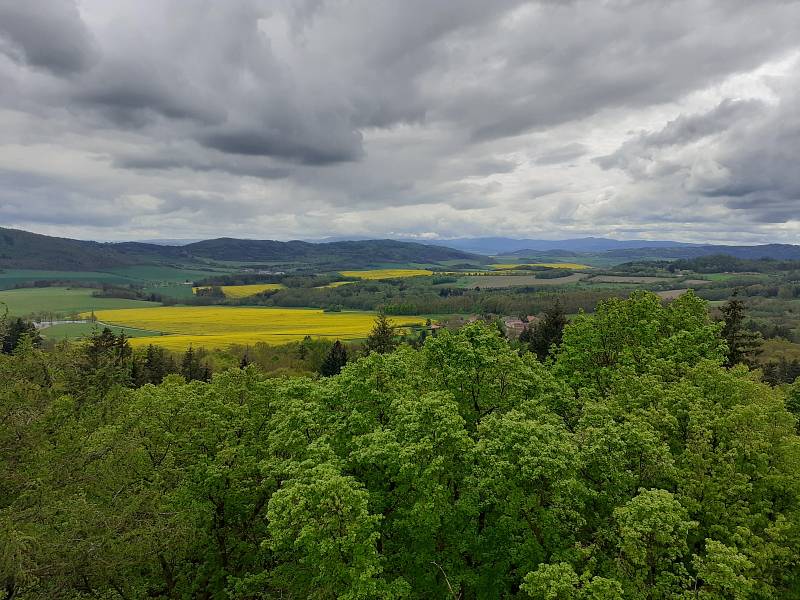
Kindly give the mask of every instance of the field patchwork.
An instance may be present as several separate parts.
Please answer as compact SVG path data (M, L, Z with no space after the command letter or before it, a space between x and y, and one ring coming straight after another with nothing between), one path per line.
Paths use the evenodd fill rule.
M371 269L373 270L353 271L340 271L340 274L345 277L352 277L361 279L372 280L392 279L399 278L422 276L432 276L434 272L427 269Z
M94 312L98 320L121 327L133 327L138 329L164 332L164 335L132 339L130 343L134 348L152 344L181 352L190 346L210 348L226 348L232 345L251 345L257 342L277 344L301 340L305 337L348 340L364 338L373 327L375 314L368 312L326 312L315 309L215 307L158 307L143 309L126 309ZM392 324L398 327L424 324L425 319L420 317L398 317L391 317Z

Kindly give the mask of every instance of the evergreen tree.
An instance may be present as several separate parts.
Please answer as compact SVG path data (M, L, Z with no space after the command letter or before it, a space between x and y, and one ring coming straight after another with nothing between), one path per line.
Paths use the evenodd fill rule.
M742 363L752 367L755 362L755 356L759 353L762 340L761 333L750 331L745 325L745 302L740 300L735 292L731 298L720 310L722 314L724 324L721 335L728 345L728 351L726 361L726 366L733 366Z
M189 381L198 380L203 381L207 380L206 368L201 364L199 359L191 346L190 346L183 357L181 365L181 374L187 382Z
M30 338L31 342L34 347L39 347L42 340L37 328L31 321L27 321L20 318L14 318L6 322L4 329L5 335L3 336L1 349L3 353L12 354L23 336L26 335Z
M341 370L346 364L348 359L346 349L338 339L334 344L320 367L320 374L327 377L339 374Z
M520 341L526 344L531 352L535 353L540 361L544 361L548 356L553 345L557 346L561 344L564 328L568 322L561 303L557 300L552 306L545 311L542 319L536 323L528 326L520 335Z
M383 354L391 352L396 348L397 344L394 338L394 331L388 319L384 313L380 312L377 316L372 330L366 340L365 345L365 349L367 354L374 352Z
M147 382L155 384L159 384L167 374L174 371L174 364L165 349L150 344L147 348L145 356L144 367L146 374Z

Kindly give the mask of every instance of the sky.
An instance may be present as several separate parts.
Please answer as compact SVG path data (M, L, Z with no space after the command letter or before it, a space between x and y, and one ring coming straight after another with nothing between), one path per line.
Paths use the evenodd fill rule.
M800 242L800 2L760 0L589 0L585 1L439 0L0 0L0 225L60 236L104 240L233 237L269 239L317 239L332 236L435 238L498 236L552 239L590 236L720 243Z

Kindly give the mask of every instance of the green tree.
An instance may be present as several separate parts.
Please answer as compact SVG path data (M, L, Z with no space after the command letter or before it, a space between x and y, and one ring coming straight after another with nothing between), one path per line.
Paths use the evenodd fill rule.
M528 325L520 335L520 341L526 344L531 352L535 354L543 362L550 354L555 345L556 349L561 343L564 328L568 322L561 303L557 300L552 306L545 310L543 317L536 323Z
M381 311L376 317L374 325L365 342L365 349L366 353L375 352L382 354L389 353L397 347L394 330L386 315Z
M731 366L741 363L754 367L755 358L760 351L762 340L760 333L749 330L745 325L746 311L745 304L735 292L728 302L720 308L724 325L721 334L728 347L726 365Z
M339 374L341 370L347 363L348 358L346 349L342 343L337 339L320 367L320 374L327 377Z
M209 379L207 370L208 370L207 366L203 365L193 348L189 347L182 358L180 371L186 381L193 381L197 380L202 381L206 381Z

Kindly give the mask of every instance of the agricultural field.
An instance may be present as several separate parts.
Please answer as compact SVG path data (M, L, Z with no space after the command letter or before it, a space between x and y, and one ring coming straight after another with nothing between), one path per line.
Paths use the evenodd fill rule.
M91 296L95 289L87 288L46 287L42 288L23 288L4 291L0 291L0 303L4 303L8 308L10 314L15 316L38 315L68 316L83 312L122 308L133 308L157 306L156 303L135 300L112 298L98 298Z
M345 277L351 277L368 280L377 280L401 278L421 276L429 276L433 275L433 271L426 269L370 269L372 270L355 271L340 271L339 273Z
M57 271L14 269L0 271L0 289L11 289L18 285L29 284L35 281L93 282L123 284L128 283L130 280L119 274L85 271Z
M605 275L599 275L591 278L589 281L593 283L607 283L630 284L654 284L667 282L676 278L668 277L644 276L627 276Z
M584 264L574 263L543 263L497 263L489 265L491 267L496 270L510 270L519 269L527 267L540 267L556 269L585 270L592 268L589 266Z
M373 326L375 314L370 312L326 312L316 309L213 307L159 307L155 308L95 311L95 315L99 321L121 327L164 332L162 336L131 339L131 346L140 347L151 343L171 350L182 351L190 346L220 349L234 345L251 345L257 342L277 344L301 340L306 337L348 340L365 338ZM426 319L419 317L391 317L392 324L399 327L422 325Z
M353 283L356 283L353 281L337 281L325 285L319 286L317 287L320 288L335 288L339 287Z
M254 296L265 291L279 290L285 288L284 284L275 283L265 283L263 284L253 284L239 285L221 286L222 293L228 298L239 299ZM198 288L192 288L195 293L200 289L207 289L207 287L202 287Z
M551 279L549 278L538 278L534 275L484 275L466 278L466 283L465 287L472 288L506 288L522 286L558 286L575 284L585 278L587 274L579 273L574 273L563 277Z
M83 322L79 323L61 323L40 329L40 335L46 339L51 341L74 340L88 337L108 326L116 336L122 333L127 337L131 338L136 337L143 337L157 335L161 334L158 332L147 331L131 328L119 327L111 325L107 325L100 323Z

